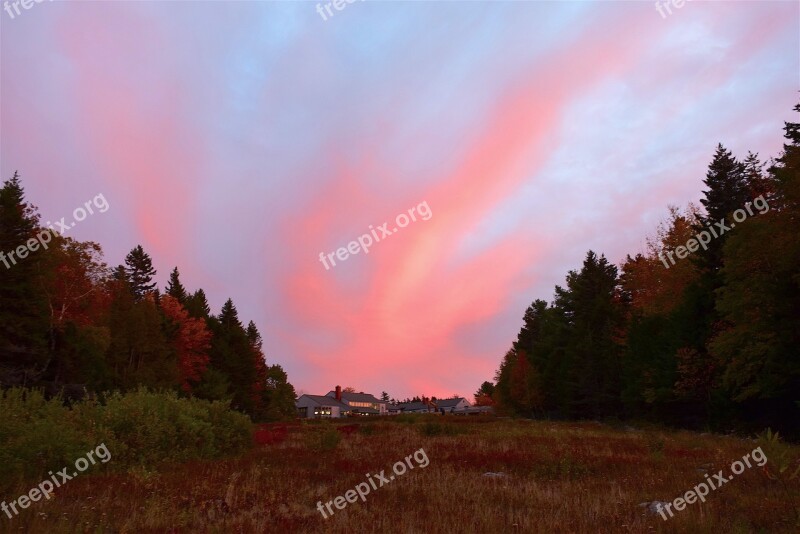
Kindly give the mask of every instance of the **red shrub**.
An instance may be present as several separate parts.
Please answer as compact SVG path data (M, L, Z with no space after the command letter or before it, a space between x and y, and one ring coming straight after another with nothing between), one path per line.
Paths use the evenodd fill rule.
M356 424L351 424L353 425L346 425L340 426L336 429L343 434L348 436L358 431L360 425Z
M286 440L288 433L288 429L285 425L277 424L279 425L262 424L259 429L255 432L254 437L255 443L258 445L269 445L281 443Z

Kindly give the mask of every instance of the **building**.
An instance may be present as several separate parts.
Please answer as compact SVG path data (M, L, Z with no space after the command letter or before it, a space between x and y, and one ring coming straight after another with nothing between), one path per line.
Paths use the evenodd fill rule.
M444 414L448 413L461 412L470 408L471 404L464 398L456 398L444 399L436 401L436 405L439 412Z
M336 386L335 391L330 391L326 397L334 398L347 405L353 415L388 415L388 402L383 401L378 399L371 394L361 392L357 393L353 392L343 392L340 386Z
M395 408L401 413L436 413L436 405L430 402L426 403L420 402L411 402L409 403L402 403L398 404Z
M429 413L446 414L451 413L462 414L473 407L465 398L459 397L457 398L443 399L435 401L402 403L395 406L390 407L390 412L394 414L397 413Z
M350 408L345 404L327 396L303 394L296 402L297 411L299 416L303 418L339 418L349 415Z
M343 392L340 386L336 386L336 389L323 396L317 395L302 395L296 402L298 415L303 418L338 418L350 415L357 416L388 415L388 403L380 400L372 395L363 392L357 393Z

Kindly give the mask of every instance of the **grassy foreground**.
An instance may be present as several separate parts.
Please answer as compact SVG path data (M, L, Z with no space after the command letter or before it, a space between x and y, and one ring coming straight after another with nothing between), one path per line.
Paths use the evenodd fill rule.
M132 470L122 474L82 474L59 489L52 500L36 502L13 519L0 517L2 532L358 532L441 533L464 532L797 532L800 503L800 481L770 480L770 450L763 449L769 460L764 468L753 466L705 498L707 502L691 504L666 521L639 504L656 500L672 501L721 469L729 476L731 464L760 445L752 440L657 429L614 428L598 423L555 423L468 417L426 418L403 417L399 420L262 426L256 434L253 450L238 459L201 461L163 467L158 473ZM411 470L325 520L316 508L318 501L330 501L384 470L388 478L394 464L422 448L431 463ZM8 500L28 491L32 484L1 498ZM787 447L789 457L798 458L800 447Z

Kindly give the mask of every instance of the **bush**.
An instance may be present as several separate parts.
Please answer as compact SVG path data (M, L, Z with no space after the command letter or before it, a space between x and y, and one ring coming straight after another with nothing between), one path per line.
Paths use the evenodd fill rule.
M341 435L335 428L329 425L325 425L321 428L314 429L306 435L306 444L309 449L318 452L325 452L335 450L341 440Z
M74 461L104 442L111 455L110 463L93 465L92 470L98 470L102 464L117 470L134 467L151 468L164 462L216 457L240 453L251 445L252 424L247 416L231 410L226 403L179 397L175 392L157 393L142 389L124 394L112 393L99 400L85 400L66 407L60 398L45 399L41 392L16 388L0 392L0 412L4 420L0 428L0 488L7 489L20 484L23 480L34 481L44 478L45 472L73 465Z
M103 406L99 406L98 421L101 427L110 429L114 440L120 444L119 452L115 455L126 465L151 466L163 461L184 461L196 458L212 458L244 451L251 443L251 422L247 416L229 409L226 403L206 401L194 398L181 398L175 392L155 393L141 389L124 395L115 393L106 398Z
M0 392L0 416L2 420L0 427L0 488L7 490L23 481L41 477L47 470L72 464L77 459L96 446L67 418L68 412L59 398L46 400L40 391L16 388Z

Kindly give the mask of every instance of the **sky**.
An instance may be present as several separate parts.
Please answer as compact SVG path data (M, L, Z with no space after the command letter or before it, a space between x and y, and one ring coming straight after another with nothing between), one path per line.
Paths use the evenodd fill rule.
M230 296L244 321L253 320L262 332L268 363L282 365L298 392L325 394L336 385L393 397L470 395L493 375L519 330L524 310L536 298L549 300L570 269L578 269L590 248L616 264L645 249L645 240L668 215L668 205L684 206L701 198L704 173L719 142L743 159L750 150L767 159L781 152L783 121L792 120L800 86L800 2L692 1L661 15L653 1L539 2L389 2L365 0L325 12L325 2L248 2L46 1L0 13L0 177L7 180L18 169L28 196L46 220L58 221L100 194L110 207L79 222L66 235L102 244L108 265L118 265L138 243L152 256L161 286L176 265L187 289L204 288L215 314ZM374 241L367 250L339 251L366 234Z

